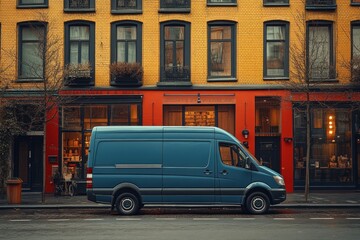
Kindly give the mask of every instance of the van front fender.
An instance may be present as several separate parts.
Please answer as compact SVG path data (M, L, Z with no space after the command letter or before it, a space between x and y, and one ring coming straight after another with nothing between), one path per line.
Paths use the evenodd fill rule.
M245 188L244 196L242 202L242 204L245 204L246 200L246 197L251 193L257 191L263 192L268 195L269 198L272 198L271 191L272 190L270 186L262 182L254 182L250 184Z

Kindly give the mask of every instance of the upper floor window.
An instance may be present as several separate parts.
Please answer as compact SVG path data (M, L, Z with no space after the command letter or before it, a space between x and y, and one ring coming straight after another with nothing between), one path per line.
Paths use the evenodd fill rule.
M190 84L190 24L186 22L176 21L171 21L162 23L161 22L160 42L161 40L160 57L161 72L160 81L160 86L163 82L164 84L169 83L173 85L175 84L188 85Z
M117 14L126 13L124 14L133 13L141 13L142 11L142 0L111 0L111 11L113 14Z
M19 39L18 74L18 78L20 81L35 80L43 80L44 74L44 63L45 57L43 53L43 49L46 43L46 24L37 22L23 23L19 24Z
M84 84L86 85L93 84L93 80L95 63L95 24L91 22L81 21L74 21L72 22L65 23L65 64L70 67L69 73L74 80L71 84Z
M190 12L191 0L160 0L160 8L159 12Z
M352 58L351 65L352 81L359 82L360 82L360 21L356 21L352 23L352 44L351 42L352 50Z
M264 34L265 38L264 47L264 78L268 78L289 77L289 24L286 22L281 22L277 21L275 22L266 22L264 25Z
M236 5L237 1L238 0L207 0L207 4L210 5Z
M306 9L309 10L335 10L336 8L336 0L306 0Z
M334 51L333 53L333 29L332 22L324 21L311 21L307 23L307 65L308 77L312 80L319 81L334 80L335 76Z
M95 11L95 0L64 0L64 11L69 12L91 12Z
M351 4L354 5L360 5L360 0L351 0Z
M18 0L17 3L17 7L20 8L41 8L48 7L48 0Z
M208 25L208 81L236 81L236 33L235 28L236 24L233 22L210 22Z
M138 86L142 84L142 77L143 73L141 65L142 51L142 23L133 21L120 21L118 22L112 23L111 28L112 37L111 40L111 61L112 63L110 67L111 80L111 84L121 86L127 85Z
M289 5L289 0L263 0L263 4L267 6L267 5L272 6L287 5Z

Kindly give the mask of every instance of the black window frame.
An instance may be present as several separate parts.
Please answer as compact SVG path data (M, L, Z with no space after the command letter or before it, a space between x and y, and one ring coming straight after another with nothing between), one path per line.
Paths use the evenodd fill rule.
M309 71L308 67L309 65L309 47L310 47L309 43L310 37L309 38L310 33L309 29L311 28L309 27L317 27L315 26L323 27L327 27L329 31L329 38L330 36L329 43L330 48L329 65L329 75L327 79L322 80L318 78L315 78L307 73L310 82L337 82L336 75L336 64L334 48L334 22L325 20L311 20L306 22L306 54L307 52L306 59L306 71ZM333 67L333 74L331 71L331 67Z
M175 3L167 5L167 3L163 1L166 1L167 0L160 0L160 8L158 12L161 13L190 13L191 11L191 0L171 0L175 2L180 1L184 1L183 5L182 6L179 4Z
M354 60L354 28L357 28L360 32L360 20L356 20L351 22L351 61L350 65L351 77L351 81L354 82L360 82L360 74L359 63L358 61L359 59ZM360 45L358 46L356 46L356 48L359 52L359 54L360 54Z
M89 2L89 8L70 8L70 4L69 1L71 0L64 0L64 12L94 12L96 11L95 6L95 0L88 0Z
M126 7L122 9L121 8L117 8L117 0L111 0L111 13L114 14L142 14L142 0L135 0L136 2L136 7L134 8L126 8Z
M39 27L43 28L45 38L44 41L43 45L44 43L46 46L46 39L47 23L43 22L33 21L29 21L31 22L24 22L18 23L18 47L17 76L18 76L16 81L19 82L42 82L44 79L45 56L42 56L42 63L43 67L42 72L42 77L22 77L21 73L23 68L22 64L23 54L22 56L23 43L26 42L37 42L41 43L41 40L36 41L34 40L24 41L23 38L22 34L22 30L26 28L39 28Z
M222 2L219 0L207 0L207 6L223 6L227 7L225 6L229 7L233 6L233 7L237 6L237 0L231 0L231 2Z
M23 3L23 0L17 0L17 8L44 8L48 8L48 0L44 0L44 3Z
M191 22L181 21L172 20L170 21L160 22L160 80L157 85L160 86L178 86L176 85L183 86L192 86L191 81L191 65L190 61L191 47ZM184 27L184 55L183 62L184 60L183 66L184 70L187 70L188 79L180 81L172 81L167 78L164 73L165 71L165 27Z
M268 0L263 0L263 6L269 7L284 6L290 6L290 0L277 0L279 1L283 1L281 2L271 2Z
M263 47L264 51L263 56L263 76L264 80L275 80L273 79L280 80L288 80L289 78L289 50L290 52L289 45L289 29L290 23L286 21L267 21L265 22L264 23L264 43ZM281 40L267 40L267 27L270 26L281 26L285 27L285 40L282 42L285 42L285 50L286 50L284 58L284 75L282 76L268 76L267 73L267 43L270 42L278 42Z
M64 58L65 66L67 66L70 62L70 28L73 26L85 26L89 27L89 62L91 66L91 74L90 72L91 77L89 80L84 82L74 81L70 84L66 84L69 85L83 85L90 86L94 85L95 67L95 23L96 22L75 20L76 21L71 21L65 22L65 39L64 54Z
M208 47L207 56L207 81L210 82L233 82L237 81L236 72L237 74L236 61L237 56L236 39L237 34L236 32L237 22L231 21L210 21L207 25L208 36L207 39L207 49ZM231 44L231 75L229 76L212 76L211 73L211 41L212 43L211 36L211 27L213 27L214 26L227 26L231 27L232 32L231 33L231 38L226 40L225 42L230 42Z
M324 1L328 1L328 3L323 3L324 0L307 0L305 2L305 8L306 10L321 11L323 10L328 11L332 11L336 10L337 7L336 0L326 0Z
M358 0L356 1L358 2L354 2L354 0L351 0L351 1L350 5L355 6L360 6L360 1Z
M111 25L111 63L117 62L117 34L117 27L122 26L132 26L136 27L136 41L135 39L136 45L136 62L141 64L142 62L142 22L124 20L126 21L120 21L112 22Z

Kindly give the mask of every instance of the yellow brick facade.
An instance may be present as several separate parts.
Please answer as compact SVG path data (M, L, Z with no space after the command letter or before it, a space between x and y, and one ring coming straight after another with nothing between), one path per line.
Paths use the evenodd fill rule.
M191 28L191 81L193 85L217 86L230 85L238 86L246 84L254 85L263 84L276 84L278 81L263 81L263 25L265 21L278 20L290 22L290 44L295 44L297 28L295 17L298 13L306 13L306 20L328 20L334 22L334 45L336 60L336 67L339 82L349 82L350 72L342 66L342 61L349 61L351 49L350 32L350 21L360 20L360 6L350 6L350 0L337 0L336 11L305 11L303 0L290 0L290 5L282 7L265 7L262 0L237 0L237 6L225 6L221 7L207 6L206 0L191 0L191 13L159 13L160 0L142 0L142 14L111 14L111 0L95 1L96 12L92 13L65 13L63 0L49 0L49 8L29 9L17 9L15 0L0 0L1 48L1 61L3 66L12 62L11 57L4 50L13 53L17 51L18 36L17 31L17 23L25 21L38 20L36 15L40 12L48 14L49 18L49 24L53 33L59 36L64 36L64 22L75 20L85 20L95 22L95 64L96 68L95 81L95 87L109 87L110 41L110 27L112 22L123 20L135 20L143 23L142 40L142 64L144 68L144 86L155 86L159 82L160 56L160 23L169 20L178 20L190 22ZM220 20L233 21L237 23L236 28L236 82L207 82L207 21ZM11 68L6 72L16 79L16 64L11 64ZM65 49L60 49L62 56ZM15 84L15 88L20 86Z

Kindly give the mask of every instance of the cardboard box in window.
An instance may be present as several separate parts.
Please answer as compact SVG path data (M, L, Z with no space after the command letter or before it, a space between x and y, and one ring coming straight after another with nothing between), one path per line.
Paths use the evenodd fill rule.
M332 168L337 168L338 167L338 163L336 162L329 162L329 167Z

